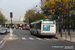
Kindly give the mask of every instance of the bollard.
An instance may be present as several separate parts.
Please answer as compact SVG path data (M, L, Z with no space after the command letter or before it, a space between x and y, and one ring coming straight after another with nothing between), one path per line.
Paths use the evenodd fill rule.
M13 32L11 28L10 29L10 36L13 36Z

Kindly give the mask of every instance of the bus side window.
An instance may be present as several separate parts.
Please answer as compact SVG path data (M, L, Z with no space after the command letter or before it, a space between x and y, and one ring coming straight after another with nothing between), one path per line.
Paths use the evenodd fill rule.
M37 23L36 24L36 29L41 29L41 22Z
M40 23L40 31L41 29L41 21Z
M34 24L30 24L30 28L34 28Z

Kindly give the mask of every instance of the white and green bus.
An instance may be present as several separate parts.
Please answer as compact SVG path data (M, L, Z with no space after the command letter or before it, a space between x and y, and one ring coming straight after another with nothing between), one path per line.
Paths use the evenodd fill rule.
M40 36L44 35L47 36L55 36L56 34L56 21L54 20L55 21L43 20L38 20L40 21L32 22L30 25L30 33L33 34Z

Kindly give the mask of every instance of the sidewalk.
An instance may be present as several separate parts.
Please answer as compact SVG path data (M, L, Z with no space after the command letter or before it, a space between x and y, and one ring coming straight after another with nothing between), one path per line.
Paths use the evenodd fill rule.
M74 42L75 44L75 32L70 32L71 34L71 36L68 35L68 32L62 32L62 36L61 38L60 33L58 34L57 32L56 37L58 37L60 39L65 40L70 42Z

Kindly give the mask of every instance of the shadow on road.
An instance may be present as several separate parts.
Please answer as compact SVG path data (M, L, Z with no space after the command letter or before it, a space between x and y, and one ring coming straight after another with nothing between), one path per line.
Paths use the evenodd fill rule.
M5 33L1 34L0 35L8 35Z
M52 38L59 39L57 37L47 36L39 36L41 37L37 36L40 38Z
M49 36L41 36L33 35L33 36L41 38L52 38L59 39L57 37Z

